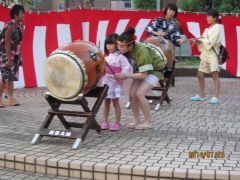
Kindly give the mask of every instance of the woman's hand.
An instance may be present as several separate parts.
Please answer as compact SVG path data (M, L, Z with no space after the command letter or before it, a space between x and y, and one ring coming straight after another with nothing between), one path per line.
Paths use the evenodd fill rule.
M122 73L118 73L113 76L118 80L123 80L127 79L126 75Z
M152 33L157 36L161 36L164 37L169 33L165 32L159 32L153 31Z
M159 35L163 37L167 36L168 33L166 32L158 32L161 34Z
M177 39L177 42L181 44L186 42L188 40L183 38L181 39Z
M6 64L7 67L11 69L12 68L14 64L13 65L13 60L8 60Z

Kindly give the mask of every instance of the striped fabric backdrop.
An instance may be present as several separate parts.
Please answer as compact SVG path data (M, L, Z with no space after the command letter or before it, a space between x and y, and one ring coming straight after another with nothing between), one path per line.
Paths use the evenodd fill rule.
M53 50L66 43L72 42L73 40L80 39L93 42L103 50L104 42L107 35L113 32L120 34L129 26L134 27L136 31L137 40L142 40L147 38L145 28L153 18L163 15L162 12L150 11L123 11L93 10L79 9L70 11L43 13L39 14L35 13L26 13L24 37L23 42L23 66L20 70L20 78L18 82L16 82L15 87L40 87L44 86L43 75L43 65L46 58ZM233 75L240 77L240 17L222 16L223 24L221 27L222 42L227 48L230 53L231 59L225 64L222 67L226 69ZM183 28L185 34L189 37L199 37L203 31L207 27L206 20L206 15L201 14L183 13L179 13L178 18ZM9 18L9 9L0 6L0 30ZM193 47L192 51L194 55L198 54L196 47Z

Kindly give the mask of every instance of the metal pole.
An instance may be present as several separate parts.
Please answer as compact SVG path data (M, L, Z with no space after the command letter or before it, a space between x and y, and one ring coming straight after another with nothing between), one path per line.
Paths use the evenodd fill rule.
M134 0L131 0L131 9L135 9L134 2Z
M159 11L161 10L161 1L160 0L156 0L156 10Z

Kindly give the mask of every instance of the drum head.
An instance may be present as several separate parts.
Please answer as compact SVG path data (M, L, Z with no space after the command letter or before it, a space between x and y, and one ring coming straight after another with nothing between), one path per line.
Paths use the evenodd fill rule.
M66 53L61 53L55 52L57 53L54 53L46 60L44 68L44 79L47 87L52 94L58 97L63 98L71 98L76 96L81 92L84 87L87 76L84 74L85 68L83 63L80 63L81 60L78 59L78 61L72 55Z

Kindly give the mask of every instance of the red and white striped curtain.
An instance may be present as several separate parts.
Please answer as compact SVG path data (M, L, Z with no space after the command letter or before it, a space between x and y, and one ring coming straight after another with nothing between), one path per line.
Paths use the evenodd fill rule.
M142 40L146 38L146 27L152 19L162 15L162 12L150 11L121 11L99 10L93 10L80 9L76 10L73 10L61 12L55 12L36 14L38 13L26 13L24 37L23 42L23 68L20 69L20 80L16 83L16 87L39 87L44 86L43 75L43 65L46 58L53 50L64 44L77 39L81 39L95 43L103 49L105 37L109 34L115 32L119 34L123 32L128 26L134 27L136 31L137 40ZM222 44L226 46L230 54L230 59L222 67L228 70L232 75L240 77L240 17L232 16L223 16L222 19L223 23L221 27ZM183 28L185 34L189 37L199 37L207 26L206 19L206 15L202 14L184 13L179 13L178 18ZM0 28L2 28L4 24L9 18L9 9L0 6ZM198 55L196 48L193 48L193 54Z

